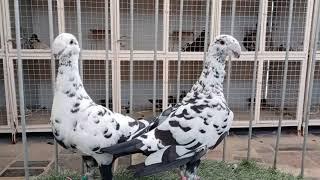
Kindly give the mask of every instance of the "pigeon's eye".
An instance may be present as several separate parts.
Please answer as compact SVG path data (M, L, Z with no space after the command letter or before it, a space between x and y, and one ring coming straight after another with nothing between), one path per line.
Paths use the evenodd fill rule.
M220 42L221 45L224 45L225 43L222 39Z
M72 39L70 42L71 46L74 42Z

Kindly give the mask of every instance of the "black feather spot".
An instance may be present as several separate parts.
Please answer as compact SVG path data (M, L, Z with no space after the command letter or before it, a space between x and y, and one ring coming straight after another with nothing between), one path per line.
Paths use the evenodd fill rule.
M218 132L218 135L220 135L224 132Z
M218 128L219 126L215 124L213 124L214 128Z
M53 131L55 136L57 137L60 136L59 130L55 129Z
M111 134L107 135L106 133L104 136L105 138L109 138L113 135Z
M189 127L185 127L181 126L179 122L177 121L169 121L169 125L173 127L178 127L184 131L185 132L189 131L190 130L192 129Z
M200 131L201 133L205 133L206 131L202 129Z
M178 121L169 121L169 125L172 127L179 127L179 125L180 125Z
M74 108L70 110L72 114L73 113L77 113L79 110L79 108Z
M228 125L223 125L222 127L224 130L227 126Z
M202 111L203 110L208 107L210 106L206 104L202 104L200 105L194 105L190 107L191 109L197 113L201 113Z
M162 144L166 146L167 145L172 145L177 144L177 145L179 144L175 139L170 131L165 131L157 129L155 129L155 137L158 139L160 139Z
M69 92L68 97L70 97L70 98L75 96L75 93L73 92L71 93L70 94Z
M144 134L139 137L146 139L147 139L147 135Z
M128 138L126 136L122 135L118 140L117 143L121 143L126 141Z
M77 145L76 147L76 144L71 144L70 147L74 149L76 149Z
M80 106L80 103L76 103L72 106L76 108Z
M181 114L176 115L176 114L175 112L173 116L180 118L185 118L183 119L190 120L194 118L192 117L188 117L186 116L190 114L187 112L187 109L184 109Z
M93 148L92 147L92 151L96 151L100 149L100 147L98 146Z
M119 130L120 128L120 124L118 122L116 125L116 130Z
M94 121L96 124L99 124L100 122L98 119Z
M227 118L223 121L226 122L227 122L228 119Z
M105 134L109 131L108 130L109 129L104 130L103 134Z
M55 123L60 123L60 120L59 119L55 119Z
M139 126L138 129L140 130L146 127L144 123L140 122L138 122Z

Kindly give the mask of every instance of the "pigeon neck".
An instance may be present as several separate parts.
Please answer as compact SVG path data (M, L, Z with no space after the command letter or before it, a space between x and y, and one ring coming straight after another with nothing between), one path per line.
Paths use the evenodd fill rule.
M79 73L78 62L79 55L73 55L70 57L61 57L59 61L59 66L58 70L57 81L56 90L59 91L65 91L74 90L72 89L78 90L83 88L83 84Z
M226 58L224 57L218 56L216 55L208 54L207 58L204 62L204 67L199 79L195 85L193 86L192 91L205 92L213 92L217 94L222 94L223 90L223 84L225 73L225 66L223 58Z

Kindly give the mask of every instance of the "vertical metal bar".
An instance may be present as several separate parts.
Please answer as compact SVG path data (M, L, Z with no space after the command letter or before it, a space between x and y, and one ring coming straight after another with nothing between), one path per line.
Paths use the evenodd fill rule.
M79 0L76 1L77 19L77 24L78 34L78 38L79 46L81 50L79 56L79 70L81 79L83 80L83 70L82 53L82 37L81 20L81 1ZM84 174L84 160L82 155L81 165L82 164L81 170L81 174Z
M210 4L210 0L205 1L207 2L206 5L206 15L205 30L205 35L204 50L204 56L203 58L205 59L203 59L205 62L206 58L208 43L208 39L209 23L209 18ZM203 65L204 67L204 62Z
M226 96L227 102L229 102L230 88L230 79L231 73L232 67L231 69L232 63L232 59L233 58L229 57L228 62L228 68L227 79ZM233 37L234 33L234 24L235 20L236 6L236 0L233 0L232 3L232 8L231 25L231 31L230 33ZM225 137L223 143L223 155L222 159L224 162L226 158L227 144L227 137Z
M77 22L78 36L78 40L80 49L82 50L82 36L81 19L81 1L79 0L76 1L77 11ZM80 51L79 60L79 69L81 78L83 79L83 65L82 58L82 54L81 52L83 51Z
M53 23L53 19L52 4L52 0L48 0L48 11L49 29L50 46L52 49L53 39L54 41ZM51 74L52 90L54 96L55 84L55 57L54 59L52 52L51 55ZM54 161L55 159L54 165L54 169L57 174L58 172L58 147L55 137L54 140Z
M258 21L256 39L256 43L254 58L254 65L253 74L251 94L251 100L250 105L251 103L250 110L250 115L249 128L248 139L248 143L247 160L251 159L250 158L251 152L251 147L252 129L252 123L254 120L254 103L256 87L257 71L258 58L258 54L260 49L260 44L261 24L263 9L263 0L260 0L259 3Z
M312 31L314 30L315 32L310 32L316 34L313 34L314 39L313 37L311 44L311 50L308 52L312 53L312 57L309 62L308 66L308 70L310 70L310 72L307 77L306 86L304 108L304 112L303 116L305 121L304 128L304 135L302 152L301 169L301 170L300 174L302 178L304 175L305 161L305 157L307 145L308 131L310 111L311 106L312 102L313 84L314 78L314 74L316 62L316 55L318 47L318 45L317 41L319 40L320 28L320 18L318 14L319 14L320 8L320 2L315 1L315 5L318 3L315 7L313 19L316 21L315 27L316 25L316 29L312 28Z
M183 13L183 8L184 0L180 0L180 7L179 22L179 26L178 49L178 54L177 71L177 103L179 102L180 96L180 84L181 68L181 54L182 38L182 29Z
M153 72L153 114L155 117L156 113L156 84L157 76L156 78L157 72L156 68L157 66L157 52L158 34L158 22L159 0L155 0L155 30L154 34L155 33L154 51L154 55Z
M283 78L282 82L283 82L281 99L280 116L280 118L278 122L278 128L274 155L273 168L276 168L277 162L277 156L279 147L279 143L281 134L282 123L284 114L284 107L286 91L287 76L288 66L289 56L290 46L292 21L293 7L293 0L290 0L289 9L289 17L288 24L287 37L286 48L285 61Z
M264 98L267 99L268 91L269 78L270 64L270 60L267 60L267 70L266 74L265 87L265 91ZM272 38L273 19L274 7L274 1L272 1L271 4L271 11L270 16L269 33ZM269 46L270 48L272 43L271 40L270 38L268 45L269 43Z
M105 0L105 49L106 47L105 53L106 57L105 68L105 81L106 85L105 89L106 93L105 95L106 95L105 99L106 97L105 103L106 101L106 107L109 108L109 1L107 0Z
M21 53L20 26L19 1L17 0L14 1L15 20L16 40L18 68L18 85L19 91L20 111L21 117L22 137L24 153L24 160L25 180L29 180L29 176L28 159L28 149L26 131L25 111L24 94L23 72L23 66L21 57Z
M131 115L133 112L133 31L134 25L133 27L134 19L134 12L133 14L134 6L134 0L130 0L130 76L129 74L130 80L130 85L129 102L129 106L130 104L129 111ZM152 102L155 103L155 101Z

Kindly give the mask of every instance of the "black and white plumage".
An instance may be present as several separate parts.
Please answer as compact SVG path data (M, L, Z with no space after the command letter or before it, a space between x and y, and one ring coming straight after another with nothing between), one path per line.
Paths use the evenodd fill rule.
M134 171L136 176L148 175L162 171L170 170L176 167L180 167L182 177L189 179L197 179L196 172L197 168L200 163L200 158L207 153L207 150L215 148L223 139L227 134L231 126L233 119L233 113L229 108L224 97L223 90L223 82L225 74L225 60L228 55L239 58L241 51L239 43L236 39L228 35L219 35L212 43L209 48L202 72L198 81L194 84L192 88L182 100L182 101L173 107L169 108L160 114L160 115L150 127L150 131L140 135L132 140L110 147L102 149L103 152L114 153L114 154L136 152L139 150L148 156L144 163L132 166L129 168Z
M58 143L66 149L77 150L85 154L93 157L97 162L103 179L112 179L112 163L115 157L109 153L104 153L100 151L103 148L125 141L138 132L148 126L148 121L137 121L127 116L115 113L104 107L95 103L89 96L84 88L82 81L79 74L78 63L80 49L77 40L73 35L66 33L62 33L53 41L52 50L54 57L59 60L59 66L57 74L51 117L51 121L53 133Z

